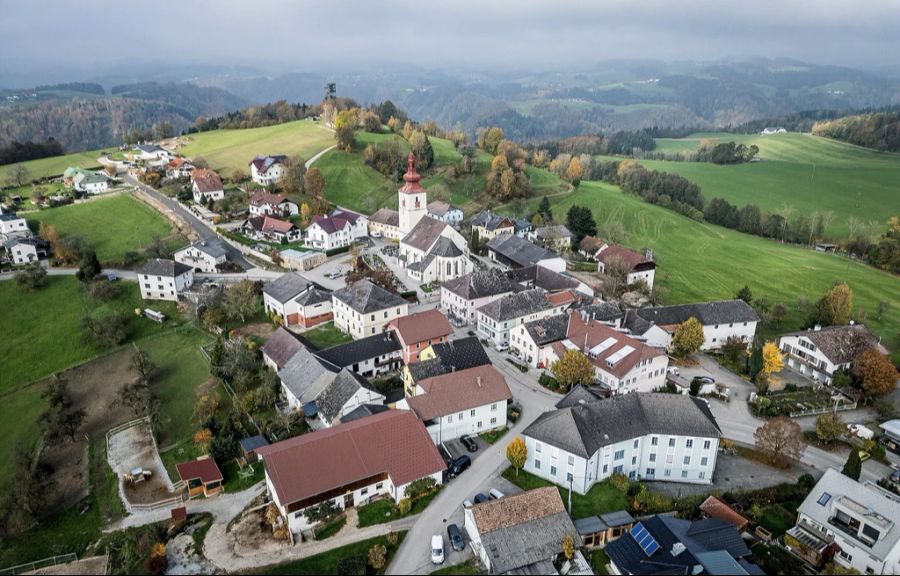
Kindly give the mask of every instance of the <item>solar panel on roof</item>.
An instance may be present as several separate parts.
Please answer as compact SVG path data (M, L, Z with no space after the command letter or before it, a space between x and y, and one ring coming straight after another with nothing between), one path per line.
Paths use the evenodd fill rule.
M654 539L644 550L647 555L648 556L652 556L660 547L660 546Z
M648 557L658 550L660 546L646 529L640 521L632 527L630 533L632 537Z

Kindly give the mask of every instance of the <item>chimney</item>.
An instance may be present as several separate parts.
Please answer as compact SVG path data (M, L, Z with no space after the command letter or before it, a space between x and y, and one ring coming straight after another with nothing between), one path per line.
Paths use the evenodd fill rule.
M682 542L677 542L673 544L671 551L672 555L677 557L680 554L685 551L686 547Z
M652 249L646 249L645 252L645 258L650 261L653 261L653 253Z
M822 327L820 324L816 324L814 327L814 331L821 331Z
M855 325L855 320L852 320L852 318L849 322L850 327L851 326Z
M481 376L477 376L477 384L480 388L482 384L482 378Z

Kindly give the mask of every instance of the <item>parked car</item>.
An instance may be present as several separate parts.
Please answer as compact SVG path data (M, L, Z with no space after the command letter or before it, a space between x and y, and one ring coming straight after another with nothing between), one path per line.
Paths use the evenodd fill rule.
M498 500L504 497L504 495L501 491L492 488L489 492L490 497L495 500Z
M509 347L508 343L500 343L495 346L495 349L499 352L503 352L508 351Z
M491 499L483 493L479 493L475 495L474 500L474 504L478 504L489 501Z
M667 373L671 375L678 376L680 375L679 369L676 366L672 366L667 369Z
M433 564L442 564L444 561L444 545L442 535L432 535L431 546L431 560Z
M896 484L900 484L900 469L894 469L891 474L890 476L890 480Z
M336 279L341 277L344 273L339 269L334 270L336 271L331 272L328 276L328 278L332 279Z
M471 500L467 499L465 499L462 505L464 509L471 508L473 504Z
M715 383L715 379L713 377L709 376L699 376L695 378L700 381L701 384L713 384Z
M849 424L847 427L850 434L858 437L862 439L867 440L874 438L874 431L865 426L861 424Z
M465 547L464 539L457 525L455 524L449 524L447 530L452 549L456 551L462 551Z
M466 434L460 437L460 441L465 447L469 452L478 452L478 445L475 439Z
M380 232L374 231L370 233L370 237L373 238L380 238L382 237L382 233Z
M448 468L448 474L451 478L459 475L471 466L471 459L466 455L462 455L453 461Z

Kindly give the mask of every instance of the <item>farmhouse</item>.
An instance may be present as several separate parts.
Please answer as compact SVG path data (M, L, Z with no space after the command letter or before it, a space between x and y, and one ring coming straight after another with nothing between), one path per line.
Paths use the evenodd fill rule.
M63 182L66 187L74 187L74 177L85 172L85 170L78 166L68 166L63 173Z
M218 266L225 263L227 256L224 247L218 242L197 241L178 251L174 255L175 261L192 267L196 271L208 273L216 273L218 270Z
M561 552L563 540L568 536L573 537L576 548L581 546L581 541L557 489L550 487L544 487L474 505L464 510L464 527L474 552L489 574L558 574L553 563Z
M523 218L519 218L514 221L515 234L520 237L525 238L534 228L532 224L528 219Z
M778 344L780 349L787 354L786 362L787 366L796 370L815 381L829 384L836 370L850 367L860 353L871 347L875 347L883 354L887 353L886 349L881 345L878 338L863 325L852 324L826 327L816 326L810 330L786 334L779 337Z
M304 347L302 342L292 333L286 329L279 326L261 348L264 363L269 367L277 371L284 367L287 363L300 349Z
M175 464L180 478L185 484L190 498L201 495L207 497L217 495L223 491L223 476L215 461L207 455L193 461Z
M463 219L463 213L461 209L453 207L448 203L443 201L435 200L427 204L426 208L427 216L441 221L454 227L458 227L461 223Z
M438 444L458 438L464 434L477 434L506 426L506 404L513 397L504 377L496 368L489 364L437 376L416 382L405 400L406 404L425 425L433 441Z
M331 294L319 286L308 281L297 273L287 273L263 286L263 302L266 313L269 317L276 316L284 326L293 326L298 325L304 328L309 328L333 319L332 309Z
M107 177L101 173L82 171L75 175L72 180L73 184L73 188L77 191L89 194L99 194L108 190L109 186Z
M284 196L277 194L273 194L267 191L263 190L252 195L248 202L249 213L256 216L267 215L285 217L294 216L299 214L299 208L296 203L290 201Z
M348 246L357 239L366 237L368 229L368 221L365 216L352 212L338 209L326 216L315 216L306 230L304 244L310 247L326 251Z
M363 279L349 286L334 292L332 296L332 304L334 315L334 323L337 328L356 339L382 332L387 324L395 318L406 315L408 311L408 302L398 295L372 283L367 279Z
M4 242L4 246L6 250L7 257L9 261L15 264L27 264L36 262L41 258L46 258L49 254L49 243L38 237L14 236Z
M402 355L404 364L411 364L419 361L421 352L432 345L446 342L453 333L453 329L446 317L439 310L433 309L393 319L387 325L385 329L394 332L402 345Z
M399 241L403 235L399 226L399 211L386 208L382 208L368 217L370 234L380 234L389 239Z
M490 365L491 361L477 337L473 336L433 345L421 352L419 362L406 365L403 370L404 389L407 395L413 395L415 383L438 376L479 366Z
M747 343L748 346L752 344L759 319L752 307L742 300L727 300L662 307L647 308L632 310L626 316L623 326L633 334L645 338L649 345L667 348L671 346L672 338L678 325L693 317L702 324L705 340L700 350L712 350L721 348L731 337Z
M499 269L495 268L490 268L483 271L476 271L445 282L441 286L441 309L452 319L467 324L477 320L476 310L486 304L514 292L521 291L520 287Z
M557 404L557 410L541 414L523 433L529 455L524 470L561 486L570 487L583 495L596 483L604 480L614 473L622 473L631 478L699 484L710 484L715 468L718 444L721 433L711 412L703 401L687 396L655 393L618 395L605 399L594 398L579 385Z
M302 232L291 222L267 215L253 216L244 221L241 228L245 235L253 239L258 240L281 242L292 242L300 239Z
M497 345L508 345L510 332L519 325L562 312L568 305L564 303L555 305L540 288L534 288L493 301L478 308L477 313L477 330L482 337L491 339Z
M570 230L564 225L560 224L549 225L538 228L527 234L528 241L529 240L554 251L563 251L571 248L574 236Z
M609 245L605 243L597 249L593 256L598 263L598 272L605 273L608 269L611 274L614 270L625 274L626 284L630 286L641 281L646 285L648 289L652 289L655 275L656 263L647 255L643 255L619 245Z
M175 157L166 164L166 177L172 179L186 178L190 176L195 167L189 159L181 157Z
M504 234L491 239L487 244L490 259L510 268L522 268L536 265L545 267L556 272L563 273L566 268L565 260L556 253L543 248L513 234Z
M488 210L483 210L473 217L471 224L473 231L478 233L478 236L481 241L492 239L503 234L514 234L516 231L515 221L511 218L495 214Z
M592 258L600 248L606 244L606 242L594 236L585 236L579 244L578 249L579 253L588 258Z
M144 300L162 300L177 301L179 294L192 286L194 278L194 272L192 267L172 260L158 259L150 259L141 267L137 271L138 280L141 296Z
M292 270L299 271L308 271L324 263L327 258L324 253L316 251L306 251L302 252L294 249L287 249L279 252L282 267Z
M217 173L209 169L198 169L193 170L191 174L193 198L194 202L198 204L204 204L209 201L216 201L224 199L224 187L220 178Z
M297 533L310 526L302 511L329 499L340 508L364 505L374 498L388 496L396 502L404 498L407 486L415 480L431 478L440 485L446 465L421 423L412 413L405 411L387 411L293 438L257 449L265 465L267 491L292 531Z
M594 290L582 282L566 274L557 272L542 266L527 266L527 267L508 270L506 276L524 288L540 288L549 293L555 293L565 291L573 291L586 298L593 298Z
M0 210L0 238L7 240L15 236L26 235L30 234L26 219L14 213L4 213Z
M287 168L287 156L283 155L277 155L273 156L257 156L250 162L251 176L253 181L261 186L268 186L276 183L286 174Z
M388 331L317 351L315 355L335 366L348 369L354 373L370 378L380 374L397 370L402 364L401 344L393 331Z

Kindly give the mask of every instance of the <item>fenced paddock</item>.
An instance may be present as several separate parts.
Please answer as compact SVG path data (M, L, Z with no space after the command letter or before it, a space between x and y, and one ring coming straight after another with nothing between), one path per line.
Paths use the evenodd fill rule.
M176 504L182 501L183 482L173 484L159 455L158 449L149 418L143 417L113 428L107 434L107 456L110 466L119 478L119 490L124 503L129 512L151 510ZM151 473L150 478L138 483L128 483L125 478L134 468L140 468Z

